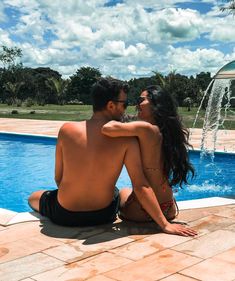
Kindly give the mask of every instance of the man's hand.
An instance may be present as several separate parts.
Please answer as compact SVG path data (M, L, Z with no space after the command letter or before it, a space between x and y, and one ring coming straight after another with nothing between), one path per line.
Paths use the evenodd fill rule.
M192 228L186 227L180 224L173 223L169 223L162 229L164 233L171 234L172 234L184 236L195 236L197 235L197 231L193 230Z

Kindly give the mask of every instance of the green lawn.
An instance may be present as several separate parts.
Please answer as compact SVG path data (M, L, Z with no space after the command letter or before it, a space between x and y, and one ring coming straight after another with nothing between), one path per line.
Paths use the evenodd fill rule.
M35 106L29 107L22 106L20 107L12 106L8 106L5 104L0 104L0 118L17 118L30 119L53 120L78 121L88 119L92 116L92 106L86 105L62 105L64 106L56 105ZM193 107L191 111L187 111L187 108L179 108L179 113L182 118L184 123L187 128L192 127L196 115L197 109ZM226 120L222 129L235 129L235 108L234 110L229 112ZM205 112L204 110L201 110L198 120L195 127L201 128L203 125L203 123ZM126 113L132 115L136 114L135 106L128 106ZM17 110L19 114L12 114L12 110ZM35 113L31 114L32 111L35 111Z

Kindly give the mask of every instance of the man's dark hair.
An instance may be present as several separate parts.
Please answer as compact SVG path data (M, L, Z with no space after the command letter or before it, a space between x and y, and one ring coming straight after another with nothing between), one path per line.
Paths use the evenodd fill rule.
M115 79L111 77L107 77L105 78L101 78L93 85L91 90L93 101L93 110L94 112L103 110L106 106L109 101L113 101L117 100L121 90L122 90L127 94L129 88L128 84L122 81Z

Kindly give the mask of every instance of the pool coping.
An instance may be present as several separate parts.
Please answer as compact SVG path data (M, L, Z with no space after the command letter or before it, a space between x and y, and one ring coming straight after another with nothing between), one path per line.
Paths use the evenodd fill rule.
M0 226L7 226L23 222L26 222L42 220L48 220L47 218L42 216L37 212L34 211L30 212L17 212L6 209L0 208ZM178 207L179 205L179 210L183 210L201 208L206 208L218 206L235 204L235 199L222 197L208 197L210 198L195 199L193 200L177 201ZM35 134L21 133L5 131L0 131L0 134L14 135L19 136L47 138L52 139L57 139L57 136L52 135L40 134ZM216 150L216 153L224 153L235 154L235 151L230 151ZM194 149L191 151L200 151L200 149Z
M46 138L53 139L57 139L57 136L53 135L39 134L20 133L14 132L4 131L0 130L0 134L14 135L18 136L33 137ZM216 151L215 149L215 153L224 154L228 153L231 154L235 154L235 151L229 150L221 150L217 149ZM198 148L189 148L189 151L193 151L197 152L202 151Z
M40 221L44 221L49 220L48 218L44 217L37 212L33 211L29 212L16 212L9 210L0 208L0 226L8 226L16 224L25 222ZM196 209L214 207L218 206L231 205L235 204L235 199L222 197L212 197L208 198L196 199L193 200L177 201L177 203L180 211L181 210Z

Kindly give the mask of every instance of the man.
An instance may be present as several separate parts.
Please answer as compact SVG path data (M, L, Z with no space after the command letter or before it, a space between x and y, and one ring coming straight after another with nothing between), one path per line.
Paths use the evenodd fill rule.
M129 137L110 138L102 134L101 131L104 124L111 120L120 120L124 113L127 103L127 86L120 81L110 78L102 78L93 86L93 114L90 120L75 123L67 123L62 126L59 132L56 150L55 179L58 189L51 191L38 191L33 193L29 198L29 204L35 210L48 217L56 224L71 226L94 225L112 222L116 219L120 200L118 190L114 187L119 176L124 163L125 164L131 179L135 193L141 204L157 224L161 227L164 232L169 233L187 236L197 234L191 229L178 224L172 224L168 222L162 213L159 205L154 193L148 183L144 175L141 164L140 151L137 139Z

